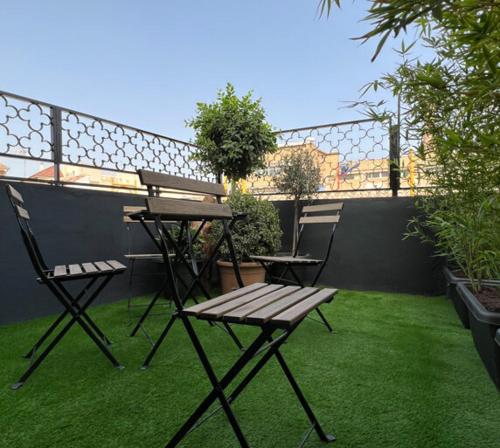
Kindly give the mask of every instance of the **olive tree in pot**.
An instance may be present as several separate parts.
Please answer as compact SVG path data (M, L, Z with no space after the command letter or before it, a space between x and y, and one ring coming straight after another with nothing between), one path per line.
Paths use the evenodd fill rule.
M274 184L279 191L291 197L294 204L294 215L292 241L292 253L295 254L298 242L298 227L300 203L301 199L307 199L312 197L319 191L321 180L321 172L310 153L305 149L300 149L283 155L279 173L274 177Z
M240 266L243 281L245 285L265 281L265 271L260 264L250 261L250 255L272 255L280 248L282 233L278 211L272 202L265 200L260 200L251 195L242 193L235 189L228 198L228 203L234 212L244 214L246 218L236 222L231 232L235 250ZM238 287L231 262L219 260L218 264L221 277L221 285L224 293ZM220 222L215 222L208 233L209 242L216 243L222 234L224 225ZM229 257L229 249L225 242L220 249L223 258Z
M276 137L267 121L260 99L254 100L251 91L240 98L236 95L234 87L228 83L225 90L218 91L217 99L211 104L197 103L197 115L186 123L196 131L195 142L197 149L193 155L193 159L199 162L206 173L215 174L220 182L225 177L231 184L231 191L236 194L229 202L239 206L251 204L252 200L246 196L238 196L236 182L249 176L257 170L265 168L266 156L277 150ZM250 217L246 223L238 222L232 232L237 252L239 245L240 270L245 284L246 270L259 271L259 279L263 279L266 273L261 266L247 260L250 253L259 254L259 239L263 237L266 254L271 254L277 244L274 239L272 245L266 240L267 232L272 232L263 228L268 222L261 225L260 218L249 213ZM271 204L257 203L253 202L253 208L260 207L261 211L270 210ZM247 240L253 243L244 244L245 236L242 231L256 238ZM214 224L213 232L217 232L222 228ZM218 260L219 267L226 267L224 261ZM222 255L228 257L230 253L223 250ZM234 276L232 268L229 275ZM236 208L235 211L246 211Z

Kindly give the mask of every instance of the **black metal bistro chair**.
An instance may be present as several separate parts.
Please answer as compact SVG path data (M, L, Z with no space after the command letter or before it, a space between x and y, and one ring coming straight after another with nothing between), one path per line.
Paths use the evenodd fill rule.
M309 313L323 303L331 301L337 290L274 284L258 283L243 287L231 237L231 229L236 219L228 205L221 203L220 198L224 193L222 185L183 179L175 181L189 186L194 191L214 192L218 198L218 204L211 204L152 196L146 199L147 211L144 216L154 219L160 240L159 247L163 255L167 279L172 288L176 311L176 318L180 319L194 347L212 386L212 390L166 446L171 448L177 446L187 434L203 423L202 416L217 399L232 426L240 446L245 448L249 446L231 406L238 396L270 359L275 357L304 410L311 424L304 441L314 430L323 442L333 442L335 436L325 433L296 381L279 349ZM212 260L223 241L227 242L233 265L240 288L234 291L185 309L186 294L179 294L173 261L169 255L172 251L179 254L180 250L163 223L163 219L176 219L187 223L192 220L206 222L220 219L224 224L224 233L215 248L214 253L199 271L204 271ZM222 378L218 378L191 322L192 317L214 323L256 326L260 328L259 334ZM149 187L172 185L174 179L150 172L140 172L141 181ZM261 354L259 360L230 394L226 394L225 390L254 357ZM194 276L191 288L199 281L199 276ZM275 331L281 333L273 339Z
M340 213L343 208L343 203L334 203L304 206L302 209L302 215L299 221L299 233L295 252L287 255L271 256L251 256L252 259L260 263L266 270L269 281L277 281L281 283L294 284L304 287L305 283L300 276L295 270L295 268L315 267L317 268L313 281L307 286L315 286L331 255L333 242L335 231L340 220ZM331 231L325 255L319 259L312 258L308 255L301 255L299 251L303 250L304 232L305 226L311 224L327 224L331 225ZM316 311L328 331L332 333L332 327L324 315L318 307ZM273 265L280 266L283 268L278 275L273 275L272 270ZM328 215L317 215L317 213L334 212ZM285 277L290 272L292 279Z
M82 328L114 366L118 368L123 368L110 351L108 347L111 343L108 339L86 312L87 309L114 276L123 272L127 268L116 260L112 260L65 265L58 265L50 269L45 262L30 225L30 215L26 209L21 194L10 185L7 185L7 193L16 215L23 240L34 268L38 276L37 280L40 284L45 284L63 306L64 310L24 357L30 359L30 365L17 382L11 388L19 389L76 322ZM78 294L72 295L67 289L64 283L76 280L87 280L85 285ZM36 352L67 316L72 317L52 339L43 352L36 356Z
M196 290L209 301L212 297L202 280L202 276L210 266L225 238L224 235L212 254L199 269L193 253L193 246L202 233L206 225L211 221L222 217L216 215L210 215L211 210L216 209L221 206L221 199L225 194L224 186L219 183L204 182L140 169L138 173L142 184L147 187L150 200L160 198L161 191L165 189L180 192L207 196L215 198L216 203L210 203L190 200L162 198L166 207L171 207L170 212L163 215L160 221L161 230L170 243L170 250L168 256L171 266L182 267L191 279L191 284L186 281L177 269L172 269L173 274L177 281L176 285L180 284L184 289L182 300L183 305L190 298L197 304ZM130 219L140 222L151 239L162 254L161 237L155 215L148 209L127 215ZM143 368L147 368L178 317L178 313L174 312L143 363ZM244 348L228 323L216 324L210 326L216 326L226 331L240 350ZM167 225L173 221L178 222L180 226L180 233L175 239ZM242 215L228 216L224 215L224 219L229 219L230 223L224 222L225 230L233 226L235 221L244 217ZM135 333L146 317L154 303L155 297L139 321L131 336ZM145 224L152 220L156 223L157 235ZM189 230L193 222L199 223L193 236ZM187 243L182 244L182 235L185 231ZM188 210L195 209L195 213L184 213L186 206ZM173 285L166 279L163 288ZM244 285L238 272L237 280L239 284ZM230 251L234 251L231 241L230 246ZM177 289L177 295L181 295Z
M198 276L198 266L194 254L193 246L201 231L200 227L193 236L185 224L186 223L169 220L166 220L162 223L168 225L170 229L181 226L176 238L178 247L182 248L181 251L187 257L191 264L193 272ZM159 289L153 296L149 303L145 307L144 311L135 324L130 335L132 338L141 329L152 346L155 346L149 334L144 328L144 324L154 307L162 296L167 299L170 306L172 303L171 298L167 296L167 281L164 279ZM140 223L145 231L152 239L157 247L159 239L152 232L150 225L153 221L145 216L144 212L146 208L134 206L124 206L124 222L128 225ZM145 261L157 264L163 264L163 257L160 251L159 253L130 253L124 256L131 262L130 270L133 271L136 261ZM175 270L177 278L184 288L189 288L183 277ZM179 256L173 252L168 255L179 265ZM192 293L191 298L195 303L198 303L196 296ZM130 313L131 303L129 298L128 307ZM130 277L129 284L131 284L132 278L132 271ZM157 192L150 192L154 197ZM181 189L182 185L177 187Z

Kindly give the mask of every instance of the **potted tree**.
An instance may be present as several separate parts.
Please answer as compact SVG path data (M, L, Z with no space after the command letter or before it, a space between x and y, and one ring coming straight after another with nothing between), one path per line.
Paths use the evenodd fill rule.
M276 137L267 121L260 99L254 100L251 91L240 98L236 95L234 87L228 83L225 90L218 91L217 99L211 104L197 103L197 115L186 123L195 130L195 143L197 147L192 158L200 163L205 172L215 174L221 182L224 176L231 184L231 191L235 194L229 200L235 211L248 213L247 221L238 223L232 231L240 262L240 270L245 281L250 282L246 272L259 271L259 280L264 278L265 271L259 264L246 262L249 254L263 253L272 254L280 242L276 242L281 236L274 227L279 226L272 204L257 200L246 195L240 195L237 191L237 181L244 179L256 171L265 168L267 155L277 150ZM226 266L224 261L218 260L218 266L222 269L223 279L229 275L234 276L232 268L224 270ZM221 229L215 224L212 234L216 233ZM258 213L268 216L263 222ZM223 249L222 255L230 255ZM273 226L266 230L265 226Z
M244 194L235 189L228 198L228 203L234 212L245 214L245 219L236 222L231 232L234 246L241 272L243 283L247 285L265 280L265 271L260 264L250 260L250 255L272 255L280 248L282 233L278 211L272 202L265 200L260 200L249 194ZM225 242L220 249L222 260L217 261L221 279L221 284L223 293L238 287L232 263L223 259L229 256L229 250ZM219 220L212 225L208 234L208 239L213 245L218 241L223 231L223 224Z
M320 169L307 149L302 149L291 152L283 156L279 172L273 179L276 187L280 192L292 197L294 206L294 214L292 244L292 253L295 253L298 242L298 229L300 202L303 199L311 198L314 194L318 192L321 184L321 176Z
M265 159L267 155L277 150L276 138L271 126L266 120L265 113L260 99L253 100L251 91L240 98L236 95L234 87L228 82L225 90L220 90L214 103L210 104L199 102L197 106L197 115L186 124L195 130L195 143L197 147L192 157L199 162L207 174L216 174L221 180L223 175L234 185L236 181L246 178L255 171L266 167Z

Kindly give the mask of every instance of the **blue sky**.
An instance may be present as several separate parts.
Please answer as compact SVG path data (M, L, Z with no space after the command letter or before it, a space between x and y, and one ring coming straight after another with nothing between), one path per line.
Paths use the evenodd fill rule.
M368 25L360 21L368 2L349 0L327 20L316 15L317 0L256 0L249 2L230 0L167 1L91 0L70 1L0 0L2 11L0 30L0 52L2 59L0 74L0 90L6 90L185 140L192 137L192 131L185 128L185 120L194 115L197 101L212 101L218 88L231 81L240 94L252 89L257 97L261 97L270 122L275 128L280 129L340 121L360 117L359 112L344 109L343 101L356 100L361 86L393 68L396 58L388 46L374 64L369 61L377 41L363 45L349 39L366 31Z

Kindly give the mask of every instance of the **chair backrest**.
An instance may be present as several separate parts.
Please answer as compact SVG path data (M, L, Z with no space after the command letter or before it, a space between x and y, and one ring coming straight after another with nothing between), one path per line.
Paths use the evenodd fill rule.
M337 224L340 220L340 213L343 208L343 203L339 202L338 203L320 204L316 205L304 206L302 209L302 216L299 221L299 224L313 224L330 223ZM326 212L334 212L327 215L321 215L309 216L312 214Z
M340 222L340 214L343 208L343 202L339 202L335 203L331 203L305 206L302 209L302 215L299 220L300 227L299 234L294 256L297 256L302 238L305 224L333 224L330 237L329 244L328 243L326 254L323 258L326 262L330 254L334 235L336 229L336 225ZM327 214L323 214L326 212L330 212ZM319 216L318 213L322 213Z
M48 268L44 260L30 225L31 216L25 207L24 200L21 194L9 184L6 187L7 194L17 218L23 240L33 265L37 273L41 278L45 278L45 272Z
M144 170L139 170L138 173L142 184L148 187L149 198L146 199L146 204L149 211L153 213L159 213L168 218L170 216L181 219L190 220L215 219L231 219L233 215L229 205L221 203L221 198L226 195L223 184L196 180L180 177ZM164 198L158 197L162 188L183 192L196 193L215 197L216 203L211 203L184 199Z
M138 173L142 184L148 187L148 191L158 193L160 188L164 188L179 191L196 193L221 197L226 195L224 185L221 183L215 183L190 179L171 175L154 172L146 170L139 170Z
M149 212L156 215L162 215L162 219L169 219L180 220L186 223L190 221L202 221L201 227L206 221L217 220L223 220L223 238L226 240L239 286L243 285L231 235L229 221L233 219L233 213L228 204L223 204L221 198L226 195L223 184L219 182L215 183L190 179L139 169L138 174L142 184L147 187L149 196L146 200L146 207ZM160 197L161 189L166 189L184 192L196 193L215 198L215 203ZM170 272L170 280L175 284L171 263L169 257L165 257L169 244L173 244L161 222L159 217L155 217L155 222L161 241L164 258ZM214 257L210 256L208 263Z

